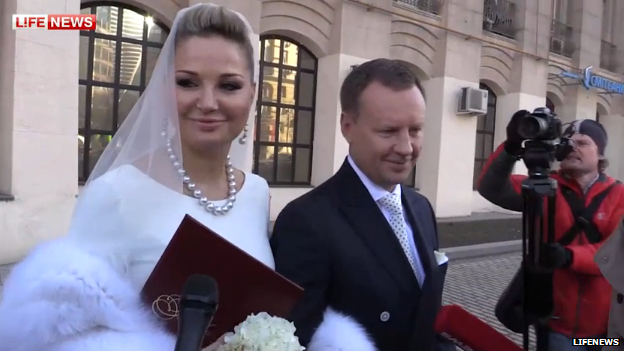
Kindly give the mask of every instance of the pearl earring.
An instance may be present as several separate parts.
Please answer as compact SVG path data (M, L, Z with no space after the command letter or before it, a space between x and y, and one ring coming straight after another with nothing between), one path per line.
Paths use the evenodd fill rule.
M245 144L247 139L248 125L246 124L241 135L239 139L239 143L241 144Z

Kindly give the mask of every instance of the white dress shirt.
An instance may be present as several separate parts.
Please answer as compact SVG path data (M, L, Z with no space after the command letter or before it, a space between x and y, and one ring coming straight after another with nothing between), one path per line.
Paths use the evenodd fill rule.
M391 215L388 210L379 205L378 201L390 193L385 189L374 183L362 172L349 155L347 159L349 163L364 185L381 211L388 222L390 221ZM405 209L404 210L404 220L406 224L410 248L414 257L416 268L418 271L420 277L422 277L422 282L424 282L426 277L425 271L417 249L412 228ZM401 198L401 186L397 185L392 192Z

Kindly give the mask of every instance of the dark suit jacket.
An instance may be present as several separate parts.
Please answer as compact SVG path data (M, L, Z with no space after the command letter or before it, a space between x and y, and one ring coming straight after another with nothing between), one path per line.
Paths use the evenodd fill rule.
M436 219L432 207L425 197L408 188L402 188L402 199L404 207L408 212L416 243L426 274L425 284L420 288L412 269L396 237L384 216L351 166L346 160L340 170L325 183L287 205L277 218L271 241L277 271L305 289L304 299L295 307L291 317L297 328L297 333L303 346L307 346L315 330L322 321L324 311L328 306L352 317L365 327L380 351L432 351L435 343L434 321L441 304L446 265L438 266L433 252L438 248Z

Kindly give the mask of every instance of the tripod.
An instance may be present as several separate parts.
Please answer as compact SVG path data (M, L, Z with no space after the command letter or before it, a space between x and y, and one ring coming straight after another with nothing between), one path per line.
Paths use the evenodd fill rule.
M523 261L522 259L524 296L522 304L524 318L523 339L523 347L525 351L529 350L529 326L534 324L536 331L536 351L548 351L548 341L549 335L548 324L554 305L553 298L552 271L544 268L540 263L542 259L540 249L546 237L548 243L554 242L554 219L556 199L557 181L549 177L549 168L535 167L537 168L529 171L529 177L522 182L522 195L524 199L524 205L522 216L523 244L522 242ZM544 216L544 205L547 200L547 217Z

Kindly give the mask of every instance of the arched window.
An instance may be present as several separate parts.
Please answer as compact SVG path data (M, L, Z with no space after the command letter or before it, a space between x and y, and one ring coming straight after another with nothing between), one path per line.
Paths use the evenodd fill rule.
M97 15L97 26L95 31L80 32L79 94L79 181L85 181L112 137L137 101L150 79L155 64L168 33L168 29L154 22L154 19L137 9L123 5L112 4L84 7L80 13Z
M473 181L473 189L476 189L478 180L481 172L488 158L492 152L494 147L494 137L496 113L496 108L497 98L494 92L485 84L481 83L480 88L488 91L488 96L487 113L477 117L476 141L475 150L474 170Z
M257 105L256 128L254 135L254 149L253 172L263 177L272 185L310 185L314 128L317 60L311 52L301 45L287 38L272 36L262 36L260 42L261 53L260 68L260 79L261 95Z
M556 111L554 103L548 98L546 98L546 107L549 108L551 112L556 113Z
M595 118L596 122L600 123L600 113L598 112L596 112L596 114Z

